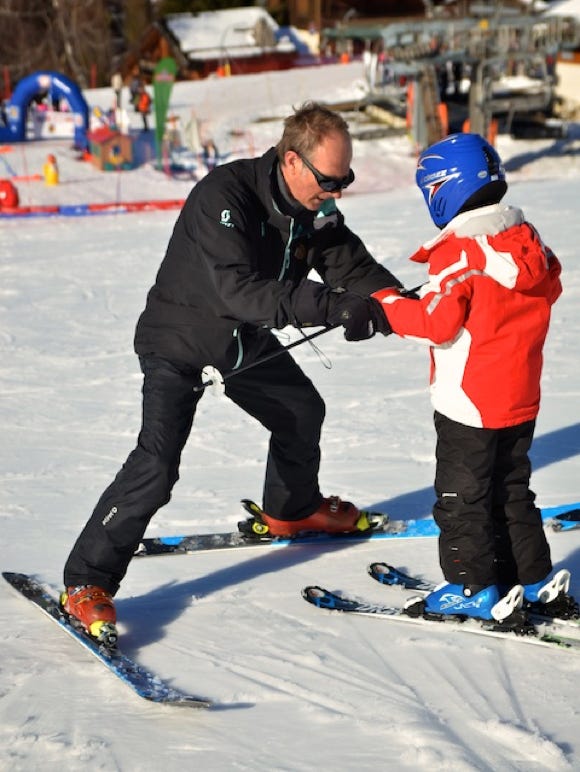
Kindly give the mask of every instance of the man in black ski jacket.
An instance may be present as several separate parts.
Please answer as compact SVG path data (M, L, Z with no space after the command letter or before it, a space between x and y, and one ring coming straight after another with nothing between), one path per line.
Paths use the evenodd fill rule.
M282 349L271 328L343 325L346 340L360 340L391 332L379 305L368 297L373 291L401 284L369 254L361 240L347 228L335 202L353 179L351 137L341 116L315 103L308 103L287 119L280 143L258 159L236 161L216 168L193 188L178 218L165 255L136 328L135 345L143 373L143 421L137 444L112 484L105 490L65 564L63 606L95 636L115 623L114 595L153 514L168 501L178 475L180 456L191 429L196 406L203 392L193 390L202 383L201 369L208 364L223 372L257 363L225 382L225 394L271 432L263 496L264 522L273 535L291 536L301 531L345 532L369 527L353 504L322 496L318 483L320 434L325 410L323 400L288 352L260 364L260 358ZM323 283L306 277L315 269Z

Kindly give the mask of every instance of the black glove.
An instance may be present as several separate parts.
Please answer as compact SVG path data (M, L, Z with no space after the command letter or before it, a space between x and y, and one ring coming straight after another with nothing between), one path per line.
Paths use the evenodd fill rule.
M380 302L374 298L368 298L372 308L373 319L375 326L376 332L378 332L385 336L390 335L393 331L391 326Z
M420 299L420 295L418 294L418 290L422 288L420 286L415 288L409 289L399 288L399 293L406 298L418 300Z
M382 310L380 303L372 298L362 298L350 292L334 292L330 295L327 322L334 326L342 325L345 331L344 336L347 341L358 341L371 338L378 331L386 335L392 331Z
M293 292L292 299L292 323L297 327L323 326L327 324L329 302L328 298L332 294L327 286L319 282L303 279Z

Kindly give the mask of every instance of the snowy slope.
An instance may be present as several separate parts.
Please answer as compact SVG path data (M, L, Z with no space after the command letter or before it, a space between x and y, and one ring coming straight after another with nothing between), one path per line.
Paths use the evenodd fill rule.
M0 583L0 769L5 770L238 770L338 770L580 770L580 657L442 630L334 616L306 605L299 590L311 582L385 602L401 600L401 591L384 589L365 576L366 564L380 559L439 580L435 540L423 540L211 554L133 561L117 600L125 650L176 686L213 698L220 708L209 712L178 711L144 704L5 586ZM58 587L65 557L95 502L133 446L140 419L140 373L131 347L134 325L163 254L177 213L0 221L0 427L0 564L3 570L34 572ZM303 345L294 353L327 402L321 477L323 490L406 518L429 513L434 465L434 436L427 390L427 353L419 346L393 337L349 345L334 331L316 341L333 368L326 369L315 352ZM546 350L542 408L534 451L534 487L542 506L580 500L578 461L580 450L580 313L578 127L573 127L570 142L515 142L499 137L511 184L507 200L521 206L563 261L565 293L556 307ZM202 401L172 501L152 522L149 535L235 529L241 496L260 498L267 434L230 403L207 395ZM434 234L419 193L412 187L413 152L404 139L355 144L356 183L341 202L350 225L409 287L422 282L422 269L406 261L419 242ZM52 146L58 150L63 180L57 190L29 186L25 194L37 203L57 195L80 201L130 198L183 196L190 184L168 181L147 166L121 177L101 175L76 162L63 142L22 146L9 157L14 167L37 169ZM338 99L357 90L358 70L355 65L308 71L312 95ZM288 73L254 111L280 116L305 97L304 71ZM580 533L549 534L555 564L572 568L574 594L580 595ZM280 121L249 125L249 113L224 110L224 120L249 128L258 151L279 134ZM219 126L219 101L210 96L224 81L203 82L209 118ZM250 104L257 80L236 77L236 99ZM200 103L200 84L179 88L180 105Z

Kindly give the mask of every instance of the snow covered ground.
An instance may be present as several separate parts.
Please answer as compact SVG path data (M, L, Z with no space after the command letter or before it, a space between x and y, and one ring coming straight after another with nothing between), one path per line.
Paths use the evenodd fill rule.
M342 617L308 607L299 594L305 584L320 584L377 601L399 602L403 592L381 587L366 577L366 564L381 559L439 581L435 539L134 559L117 599L125 651L177 687L212 698L219 708L202 713L157 707L141 701L4 584L0 583L0 769L18 772L69 770L217 770L354 772L360 770L580 770L580 657L565 652L370 619ZM132 349L133 329L173 228L176 212L0 221L0 423L1 570L32 572L58 587L64 560L95 502L133 446L139 425L141 376ZM316 341L333 366L329 370L307 345L295 349L295 356L318 387L327 404L321 476L323 490L403 518L428 516L433 496L434 441L427 387L427 352L394 336L349 345L334 331ZM497 147L506 160L510 189L506 201L521 206L563 262L565 292L555 309L546 350L542 408L533 455L533 486L543 507L580 500L580 310L579 126L572 126L569 141L516 142L500 135ZM208 395L202 400L172 501L151 523L149 535L233 530L243 496L260 499L267 434L228 401ZM406 138L355 143L356 182L340 204L351 226L409 287L422 282L423 269L408 262L408 255L434 232L422 199L413 185L414 154ZM179 85L171 108L185 116L192 110L224 144L235 128L260 152L280 135L280 117L309 96L339 101L359 93L359 64ZM73 203L184 197L192 183L168 179L148 166L119 174L103 174L76 160L65 141L19 145L6 158L19 174L38 172L48 151L58 155L62 183L51 190L38 182L19 185L23 203ZM549 535L555 564L573 570L572 591L580 597L580 531ZM89 93L90 102L105 107L111 92Z

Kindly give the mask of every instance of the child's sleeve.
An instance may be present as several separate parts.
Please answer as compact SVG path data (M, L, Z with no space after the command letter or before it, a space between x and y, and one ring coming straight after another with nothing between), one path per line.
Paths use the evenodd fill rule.
M430 277L429 282L421 287L419 300L404 297L394 288L386 288L373 293L372 297L380 302L384 313L394 332L404 338L414 338L432 345L439 345L452 341L463 325L465 319L470 289L465 281L453 281L448 277L443 283Z

